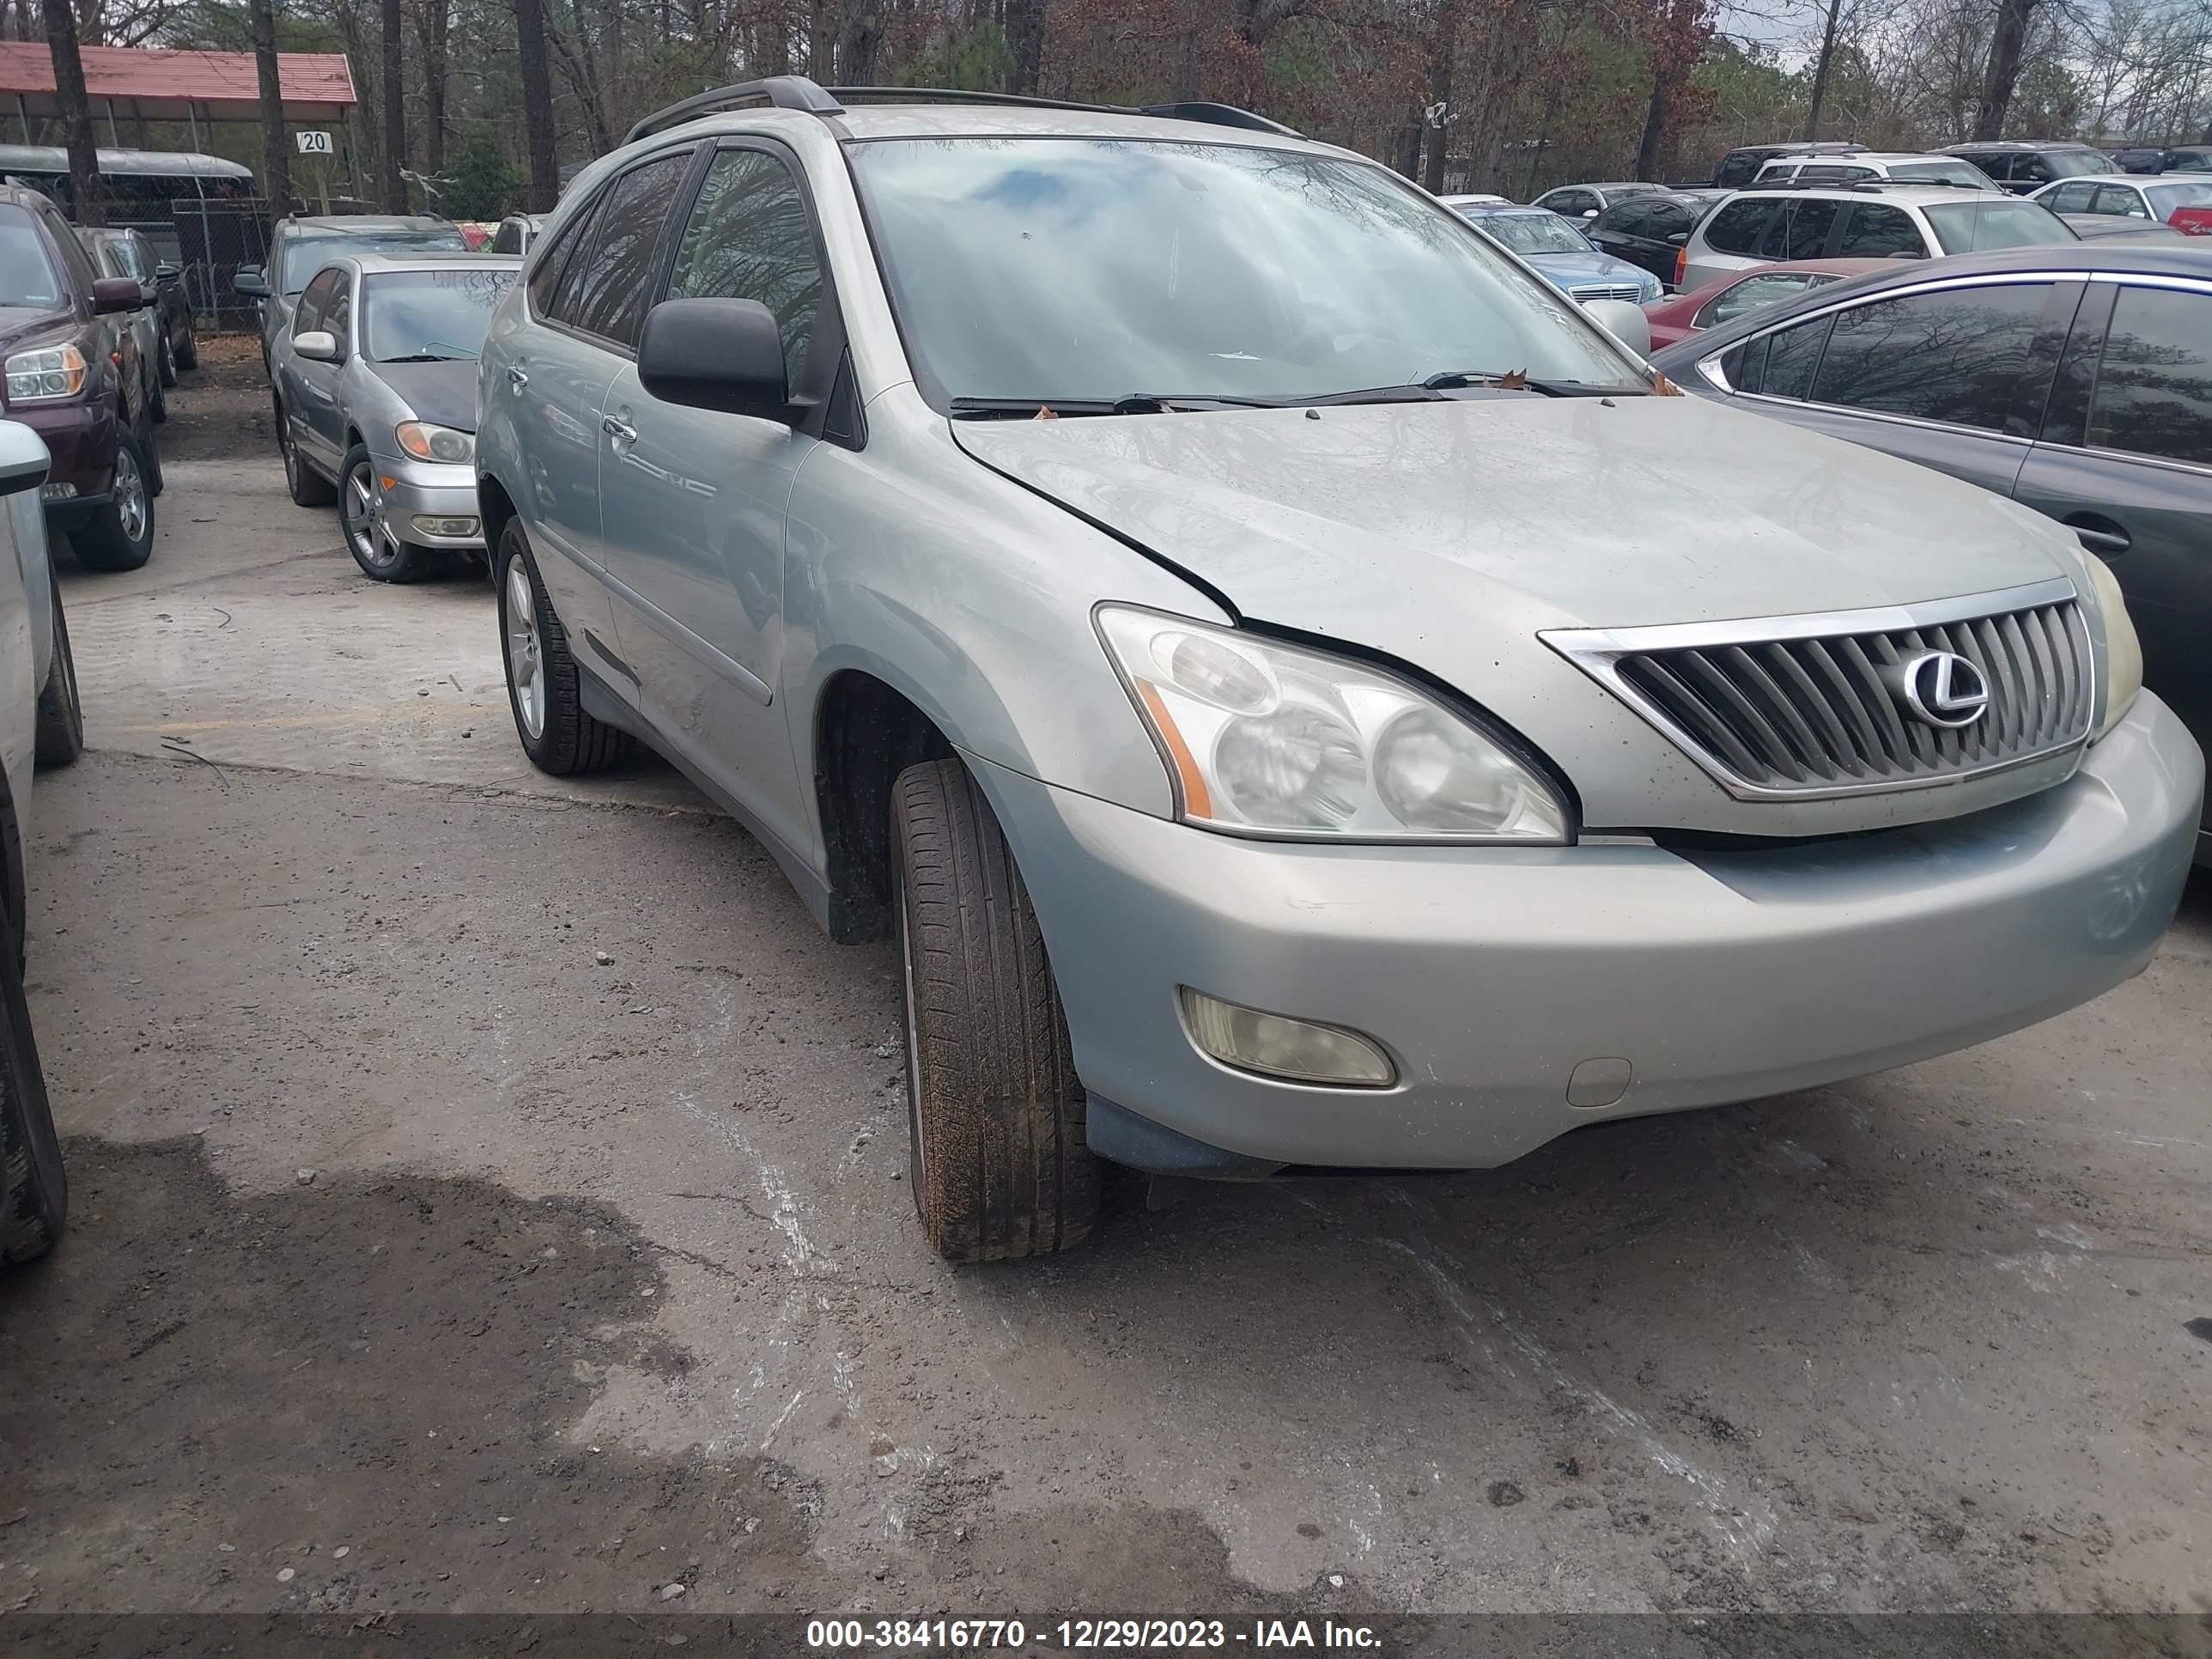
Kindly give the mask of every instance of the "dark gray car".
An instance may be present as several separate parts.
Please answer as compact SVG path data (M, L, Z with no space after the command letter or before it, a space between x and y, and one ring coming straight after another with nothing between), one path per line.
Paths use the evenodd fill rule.
M351 255L381 252L467 252L469 245L458 226L446 221L422 216L301 216L281 221L272 234L267 267L241 266L233 278L235 292L259 301L261 340L264 367L272 368L272 347L276 339L289 330L299 296L316 273L335 258Z
M2146 678L2204 741L2212 739L2212 671L2203 647L2212 605L2212 248L2106 240L2088 246L2026 248L1901 269L1771 307L1681 343L1654 359L1684 389L1942 470L2061 520L2117 574L2140 634ZM2198 861L2212 860L2212 830L2200 836Z

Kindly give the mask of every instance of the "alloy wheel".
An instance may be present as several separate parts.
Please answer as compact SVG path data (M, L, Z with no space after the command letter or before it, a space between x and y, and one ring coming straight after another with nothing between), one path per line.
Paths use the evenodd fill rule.
M506 623L504 635L508 672L516 706L526 734L534 741L544 735L546 713L546 690L544 659L537 623L532 584L521 558L510 560L506 580Z
M135 544L144 535L148 519L148 504L144 481L133 453L126 447L118 447L114 465L112 499L120 527L126 539Z
M347 536L357 559L380 568L396 562L401 549L388 524L380 495L375 489L372 467L364 462L348 474L345 489L344 521Z

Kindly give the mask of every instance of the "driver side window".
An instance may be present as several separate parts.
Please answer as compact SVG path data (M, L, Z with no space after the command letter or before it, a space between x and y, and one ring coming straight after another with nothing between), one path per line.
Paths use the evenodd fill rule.
M337 272L327 270L311 281L302 294L295 313L292 331L295 337L322 329L325 325L323 317L334 288Z

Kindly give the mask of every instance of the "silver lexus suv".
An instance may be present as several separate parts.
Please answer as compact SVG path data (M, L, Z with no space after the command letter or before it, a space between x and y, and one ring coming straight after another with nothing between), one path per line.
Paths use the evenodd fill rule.
M476 461L519 736L535 764L557 775L608 766L641 738L753 829L836 939L896 935L903 964L914 1196L930 1243L959 1261L1066 1249L1092 1227L1104 1164L1230 1179L1318 1168L1494 1166L1584 1123L1796 1091L1968 1045L2099 995L2145 963L2173 911L2191 857L2203 773L2197 746L2141 679L2136 640L2111 577L2051 520L1907 463L1680 396L1521 261L1382 167L1218 106L1134 111L845 97L791 78L705 95L647 120L568 189L484 343Z

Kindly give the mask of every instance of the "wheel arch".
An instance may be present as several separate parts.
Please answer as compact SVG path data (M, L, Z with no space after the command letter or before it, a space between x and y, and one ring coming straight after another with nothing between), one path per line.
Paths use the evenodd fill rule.
M951 756L957 749L941 716L927 711L915 697L869 668L848 665L834 671L824 681L812 707L810 778L823 841L830 933L840 943L857 943L884 937L890 930L891 884L890 806L892 788L899 774L913 765Z

